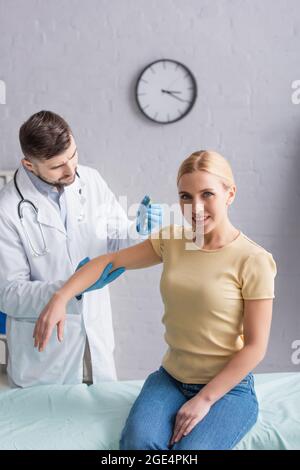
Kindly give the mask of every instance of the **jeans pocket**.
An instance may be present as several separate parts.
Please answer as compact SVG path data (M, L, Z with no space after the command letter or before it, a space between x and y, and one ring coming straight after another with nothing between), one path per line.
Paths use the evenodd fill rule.
M247 378L243 379L240 383L241 384L248 384L249 383L249 379Z
M253 381L253 375L251 371L250 373L245 376L239 384L248 384L250 385Z
M233 387L232 391L236 391L238 393L248 393L251 391L252 387L252 379L251 374L249 374L246 376L238 383Z

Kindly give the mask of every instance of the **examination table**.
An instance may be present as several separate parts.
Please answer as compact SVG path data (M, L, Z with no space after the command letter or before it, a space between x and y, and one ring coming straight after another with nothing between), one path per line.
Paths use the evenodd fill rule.
M22 389L9 389L5 383L5 377L2 373L0 384L0 449L97 449L118 449L120 434L131 407L143 384L141 380L106 382L95 385L48 385ZM254 375L256 390L260 406L259 420L234 450L255 449L265 450L274 449L300 449L300 372L293 373L271 373Z

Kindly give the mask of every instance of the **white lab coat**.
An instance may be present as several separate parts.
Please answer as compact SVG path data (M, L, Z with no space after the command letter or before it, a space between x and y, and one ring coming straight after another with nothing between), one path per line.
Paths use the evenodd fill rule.
M87 256L91 258L133 244L127 234L128 226L132 225L110 189L96 170L83 166L78 166L79 178L71 185L65 188L67 212L67 232L58 212L48 199L35 188L21 165L17 177L17 183L25 199L31 200L38 209L38 221L41 225L49 252L41 256L33 256L31 248L18 216L17 207L20 199L12 180L0 191L0 310L7 313L7 338L9 355L7 372L15 385L23 387L41 384L82 383L84 350L87 334L91 355L93 379L94 383L104 380L117 380L113 352L115 347L109 291L108 287L85 294L81 300L73 299L68 304L63 343L58 342L55 329L44 352L39 352L34 347L32 335L36 320L54 292L73 274L79 262ZM43 243L33 211L27 207L23 210L27 229L32 243L42 251ZM118 225L114 222L118 217ZM84 217L80 222L80 215Z

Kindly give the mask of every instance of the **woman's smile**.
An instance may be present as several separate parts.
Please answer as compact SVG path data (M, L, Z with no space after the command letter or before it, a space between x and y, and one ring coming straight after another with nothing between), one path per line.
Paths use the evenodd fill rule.
M199 216L193 216L192 219L195 224L198 223L202 223L206 224L208 220L209 218L210 220L210 216L206 215L205 217L204 215L204 219L202 215L201 217Z

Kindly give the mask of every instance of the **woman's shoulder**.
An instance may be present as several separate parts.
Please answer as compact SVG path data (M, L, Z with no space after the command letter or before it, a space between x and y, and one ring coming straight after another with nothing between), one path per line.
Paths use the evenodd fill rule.
M248 300L274 298L274 279L277 274L277 266L272 254L259 244L244 234L242 234L240 247L241 251L240 259L242 260L240 275L241 273L242 292L243 298Z
M253 240L249 237L243 232L241 232L241 240L244 245L248 247L249 250L253 251L253 253L258 253L262 251L267 251L265 248L255 241Z
M267 259L273 263L275 263L272 253L242 232L239 247L243 260L244 261L249 260L250 258L254 261L261 259Z

